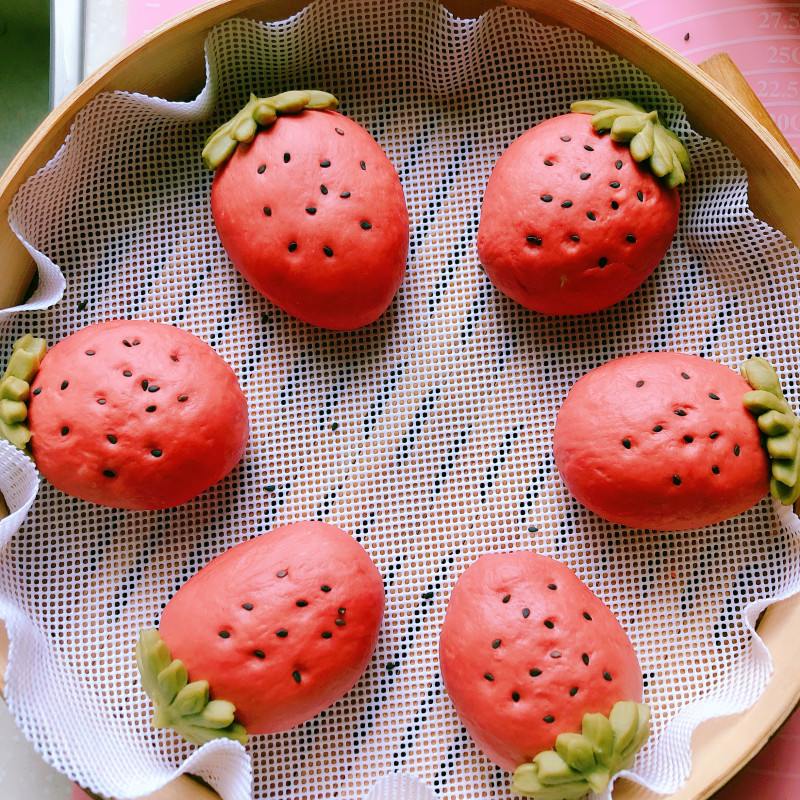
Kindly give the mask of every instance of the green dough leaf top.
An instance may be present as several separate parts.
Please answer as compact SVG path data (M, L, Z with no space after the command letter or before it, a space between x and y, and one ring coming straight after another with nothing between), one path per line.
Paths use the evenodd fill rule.
M754 357L741 364L740 370L745 379L754 389L743 397L744 406L756 416L759 429L766 437L766 448L771 461L770 487L772 496L785 505L793 505L800 497L800 450L797 445L800 440L800 421L784 397L776 370L765 359Z
M592 114L591 122L596 131L607 131L615 142L628 142L633 159L638 162L648 161L653 172L670 186L675 187L685 182L690 166L690 161L687 150L676 134L662 124L657 111L647 111L638 104L618 98L577 101L571 104L571 112Z
M297 114L305 110L335 110L338 106L338 100L331 94L320 90L294 91L286 92L267 98L259 98L252 94L248 103L235 117L222 125L209 137L202 152L203 164L209 169L214 170L231 156L240 142L251 142L259 129L273 124L279 116Z
M0 381L0 435L21 450L26 451L31 434L27 421L27 405L30 395L30 386L38 370L47 349L45 340L26 334L15 342L8 365Z
M234 719L235 707L230 702L223 700L209 700L209 682L201 680L190 682L183 662L178 659L173 660L157 629L153 628L141 631L136 648L136 657L143 687L155 706L151 725L158 729L172 729L188 741L200 745L217 738L227 738L246 743L248 738L245 728Z
M590 792L601 792L615 773L632 766L636 754L649 737L650 710L647 705L630 701L618 701L608 716L598 713L584 715L581 733L564 732L557 737L554 749L537 754L532 761L519 766L513 776L512 791L523 796L533 797L537 800L578 800Z

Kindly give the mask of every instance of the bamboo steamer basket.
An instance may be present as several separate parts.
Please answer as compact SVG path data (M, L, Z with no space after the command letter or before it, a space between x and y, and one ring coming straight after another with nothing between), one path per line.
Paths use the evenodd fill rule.
M597 0L512 0L505 4L522 9L543 23L572 28L639 67L684 105L689 122L696 131L725 143L749 172L749 204L757 216L782 232L800 248L800 161L733 63L723 52L696 66L647 33L630 16ZM77 115L98 93L119 90L155 95L172 100L192 100L204 86L203 42L212 28L226 19L237 16L266 21L282 19L301 11L303 0L209 0L146 35L94 73L50 113L12 161L0 181L0 309L21 304L36 270L33 262L11 230L7 218L11 201L21 185L56 154ZM800 638L793 634L800 626L800 596L773 604L763 616L757 629L773 656L774 673L758 702L744 713L703 723L693 737L693 768L686 783L670 800L706 800L739 771L766 743L800 702ZM218 794L191 776L183 776L150 796L147 800L218 800ZM474 17L499 4L483 0L444 0L444 5L458 17ZM624 779L615 785L614 800L655 800L655 795ZM3 675L8 664L8 639L0 622L0 692L4 689Z

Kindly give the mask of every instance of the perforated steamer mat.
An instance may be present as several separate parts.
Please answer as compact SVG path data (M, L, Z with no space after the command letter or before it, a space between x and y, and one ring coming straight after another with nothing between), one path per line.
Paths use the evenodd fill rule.
M64 147L17 195L8 218L40 266L40 287L30 302L1 321L4 353L23 331L55 341L86 324L112 317L141 317L177 324L205 338L235 369L249 401L253 433L243 461L231 475L188 505L166 512L128 512L102 508L64 496L42 481L36 495L31 467L2 445L4 494L34 505L1 523L0 610L12 640L6 699L20 727L53 766L92 791L117 798L147 795L185 769L204 778L227 800L254 798L363 798L390 772L416 776L441 798L507 798L509 780L470 743L450 704L437 672L438 632L453 582L483 552L531 547L563 560L617 613L639 654L653 716L653 735L628 777L651 792L670 793L683 783L691 767L690 736L701 720L746 709L759 697L770 675L770 656L752 629L761 610L800 589L797 517L766 500L734 520L697 532L657 534L618 528L583 510L563 488L551 456L555 412L578 376L613 357L644 350L685 349L736 367L751 354L769 357L783 377L788 398L797 406L798 253L785 237L754 218L747 208L745 171L724 147L691 131L677 102L634 67L569 30L541 25L518 9L498 8L476 19L458 19L434 3L320 1L285 22L262 24L233 18L214 30L207 43L208 83L196 101L177 104L130 93L101 94L79 115ZM228 547L287 521L320 518L348 529L369 551L384 575L388 605L378 649L358 686L329 710L291 732L252 739L247 749L217 740L199 750L149 726L150 704L139 687L132 650L140 628L156 623L164 603L191 574ZM211 179L198 158L205 136L243 104L251 90L265 96L296 85L326 88L341 99L341 110L369 129L397 167L406 192L412 229L408 275L390 310L376 323L352 334L320 331L290 318L255 293L230 266L214 232L207 201ZM638 292L611 310L579 318L555 319L528 312L495 291L481 271L474 248L482 192L494 162L514 137L583 96L621 94L658 108L687 144L695 165L682 197L680 231L664 262ZM385 796L417 796L408 785Z

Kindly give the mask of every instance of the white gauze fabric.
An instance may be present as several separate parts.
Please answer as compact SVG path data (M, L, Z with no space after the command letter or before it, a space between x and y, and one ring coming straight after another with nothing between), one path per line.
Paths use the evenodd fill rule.
M207 41L207 85L196 101L178 102L122 93L101 94L79 115L61 152L18 192L10 220L37 260L49 292L2 318L3 352L26 330L54 342L87 324L113 317L138 317L173 323L205 338L236 370L251 407L252 435L243 462L218 485L183 507L164 512L130 512L98 507L63 495L44 481L20 529L6 534L0 560L0 605L12 642L7 696L15 720L46 760L67 776L103 795L125 798L146 795L186 770L204 778L226 800L281 798L509 798L509 778L479 753L460 723L438 676L438 634L453 581L481 553L527 547L565 561L617 613L640 657L654 733L627 777L655 793L673 793L691 770L690 734L703 719L746 709L758 698L771 673L770 656L754 632L759 612L800 588L797 518L766 499L737 518L701 531L657 534L614 527L583 509L566 491L552 462L551 439L556 412L575 379L610 358L644 350L679 349L737 366L750 355L766 356L782 375L788 399L797 405L798 253L783 235L755 219L747 207L747 174L726 148L691 131L680 105L641 71L570 30L542 25L518 9L497 8L476 19L458 19L435 3L422 0L320 0L289 20L268 24L229 19ZM168 597L214 555L280 524L306 518L327 520L353 533L373 557L385 579L388 606L377 651L357 687L328 710L293 730L239 744L220 740L199 749L149 725L151 706L138 681L133 648L140 628L155 624ZM251 289L229 263L214 231L208 201L212 175L201 165L200 150L208 134L243 105L251 91L262 97L300 86L323 88L339 97L342 111L372 132L400 173L408 201L412 237L407 276L390 310L376 323L353 333L324 332L290 318ZM516 136L582 97L622 95L659 110L688 146L694 165L683 195L679 233L659 269L633 295L607 311L576 318L551 318L527 311L495 291L478 265L475 244L481 197L494 162ZM66 278L63 293L52 274L56 265Z

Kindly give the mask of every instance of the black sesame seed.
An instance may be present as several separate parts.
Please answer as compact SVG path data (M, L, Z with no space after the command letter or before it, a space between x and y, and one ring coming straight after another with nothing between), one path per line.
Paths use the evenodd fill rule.
M551 620L547 620L544 622L544 626L549 629L554 629L554 624Z
M626 236L626 240L630 243L636 243L636 237L632 234L627 234Z
M502 598L502 602L504 603L508 603L510 601L511 597L510 595L506 595Z
M543 195L539 198L544 202L551 202L553 199L551 195Z
M324 631L321 635L322 638L327 639L332 638L332 633L328 631Z
M259 650L254 650L253 653L254 656L260 659L264 659L265 658L265 654L263 651Z
M328 257L334 256L333 255L333 249L328 246L324 246L323 249L324 254Z
M107 435L107 438L110 443L114 444L118 441L116 436L112 435Z
M719 466L715 465L713 465L711 469L712 473L715 474L720 474L720 470Z
M257 170L258 174L263 174L263 173L266 169L266 165L263 164L259 166Z
M569 692L570 696L574 697L578 692L579 691L578 687L572 687Z
M319 588L321 588L321 591L326 592L326 593L331 591L331 587L327 585L323 585Z
M249 611L253 610L253 604L249 603L244 603L242 606L243 609Z
M427 600L432 599L434 596L434 592L432 591L427 591L423 593L422 592L421 598Z
M629 439L626 438L622 440L622 442L623 446L627 449L631 449L631 443Z
M219 637L225 639L230 638L230 632L225 630L219 632Z
M288 572L287 570L280 570L276 573L277 577L282 578L287 576Z
M276 635L280 638L286 638L288 635L288 631L285 629L280 629L276 631Z
M372 224L365 220L360 223L361 228L365 230L368 230L372 228Z
M591 175L591 173L583 173L580 175L580 179L583 180L587 180Z
M303 600L300 600L296 601L296 606L299 607L304 607L308 605L308 601Z
M497 639L492 642L492 648L495 649L499 648L501 644L501 639Z
M544 722L549 724L554 722L555 718L551 715L546 715L543 719Z
M511 696L512 696L512 700L517 703L520 699L520 696L518 692L513 692Z
M297 245L298 246L296 242L291 242L288 246L288 250L289 252L293 252L297 249Z
M538 677L542 674L542 670L537 668L534 668L529 671L530 676L534 677Z
M284 163L288 163L289 162L291 157L290 154L291 153L285 152L283 156Z
M522 615L524 618L528 618L530 614L530 609L528 608L524 608L522 611Z
M69 432L69 428L66 426L65 426L61 428L61 435L63 436L68 434Z
M567 208L572 207L573 203L572 201L568 200L561 203L561 207L563 208Z
M61 390L65 390L68 386L69 385L67 380L63 380L65 381L62 381L61 386L60 385Z
M673 484L677 486L681 485L681 481L680 477L676 474L672 476L672 480Z
M151 455L157 458L161 457L163 455L163 451L159 449L153 449L155 450L151 450Z
M263 213L267 216L271 216L272 212L271 208L268 206L264 206L263 209Z
M485 672L484 677L487 681L494 681L494 676L490 673L486 673Z

